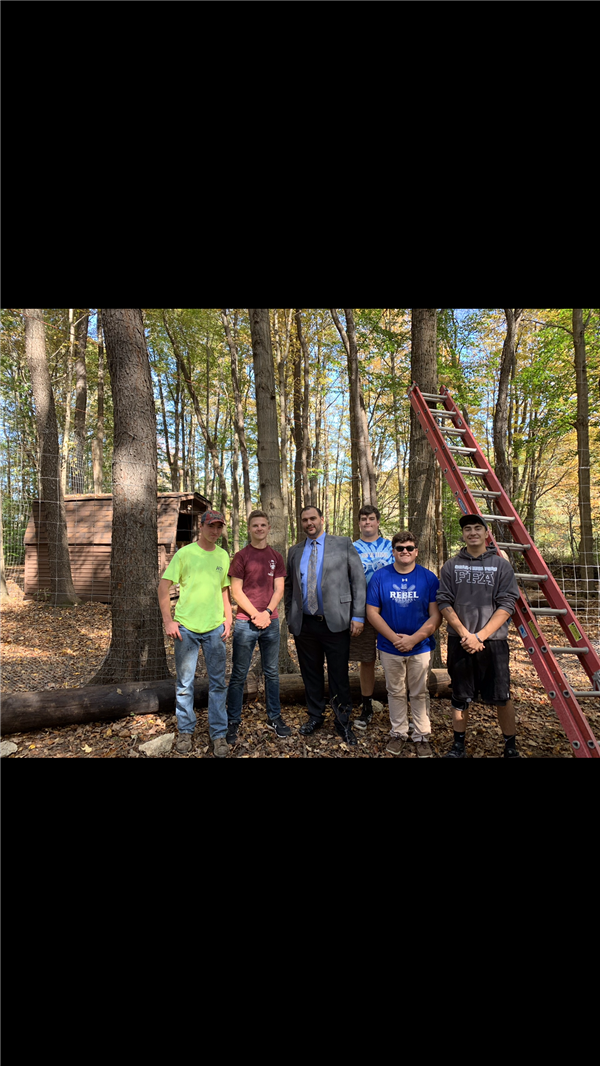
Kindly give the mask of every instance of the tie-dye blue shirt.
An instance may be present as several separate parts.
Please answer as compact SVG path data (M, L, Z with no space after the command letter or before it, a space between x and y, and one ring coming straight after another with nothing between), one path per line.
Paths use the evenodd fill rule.
M393 561L393 554L391 541L381 536L375 541L367 542L360 539L353 543L360 557L368 586L371 579L376 571L385 566L390 565Z

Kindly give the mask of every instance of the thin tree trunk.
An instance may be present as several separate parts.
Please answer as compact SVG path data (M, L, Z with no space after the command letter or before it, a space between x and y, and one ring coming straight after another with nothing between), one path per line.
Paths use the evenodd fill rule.
M408 520L409 527L419 539L419 563L427 568L433 569L436 565L437 553L435 522L435 455L411 407ZM437 309L412 309L411 337L412 341L411 360L411 371L412 381L417 383L421 391L438 394L436 329Z
M104 435L104 352L101 309L97 309L98 362L97 411L97 420L96 433L92 443L92 458L94 489L94 494L101 494L103 481L103 457Z
M157 460L156 416L150 367L145 339L142 311L138 309L102 309L114 412L112 556L111 561L111 610L112 626L111 643L105 660L89 685L109 684L121 681L141 681L160 680L171 676L167 666L162 620L158 605Z
M515 359L518 322L522 314L522 309L505 309L506 322L507 330L502 352L496 409L494 416L494 427L493 432L494 440L495 472L505 491L509 496L512 488L512 473L510 461L507 452L509 408L509 387Z
M590 453L589 438L589 404L585 336L585 330L589 316L584 324L582 309L573 309L572 316L577 398L577 442L579 466L578 497L580 524L579 563L580 577L585 583L584 587L586 591L592 589L596 570L594 566L594 548L591 505Z
M242 466L245 514L247 519L252 509L248 453L245 435L244 416L239 382L238 365L238 351L236 342L232 334L227 309L221 309L221 317L225 331L226 340L230 351L231 373L234 394L235 414L234 423L242 458Z
M194 408L195 414L207 448L207 457L210 453L214 472L218 478L222 511L227 522L228 492L224 471L220 461L216 443L209 433L208 424L202 412L199 399L191 379L191 365L189 356L187 362L183 356L167 322L166 315L163 316L165 327L173 348L174 353L181 370L186 387ZM223 550L228 551L227 528L225 527L221 540ZM207 495L207 477L205 477L205 495ZM212 489L209 497L212 498Z
M85 493L85 478L84 459L87 403L87 379L86 356L88 325L88 313L80 311L76 327L75 370L76 378L76 385L74 425L75 459L71 482L73 493Z
M40 460L39 465L40 499L44 504L47 529L51 603L55 606L62 604L76 604L80 602L73 585L67 537L67 530L60 474L60 458L55 403L46 357L45 332L42 309L25 309L25 345L35 405Z
M285 325L285 343L282 351L279 335L279 327L277 310L274 310L273 320L279 390L279 424L281 467L281 479L283 506L283 515L285 534L285 544L287 549L289 534L289 494L288 453L288 410L286 380L286 368L290 345L290 338L293 309L288 309Z
M3 544L3 519L2 496L1 485L0 487L0 599L5 600L9 597L5 576L4 553Z
M72 386L73 364L76 339L74 313L74 309L69 309L69 345L65 378L65 403L64 426L62 444L61 477L61 486L63 497L67 492L70 464L69 455L71 417Z
M298 434L300 442L300 465L303 506L308 506L312 503L308 475L308 457L310 449L309 428L309 352L302 328L301 309L296 309L296 326L302 354L302 367L303 383L300 425Z
M256 400L257 426L257 453L261 506L268 517L271 527L270 544L286 559L286 535L283 522L283 501L280 482L280 464L274 364L272 350L268 309L248 309L252 341ZM296 672L287 648L288 633L283 610L279 612L280 630L279 668L281 673Z

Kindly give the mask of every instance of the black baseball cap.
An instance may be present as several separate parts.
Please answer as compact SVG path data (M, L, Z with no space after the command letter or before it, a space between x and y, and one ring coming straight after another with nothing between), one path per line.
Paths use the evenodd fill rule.
M468 524L481 524L487 531L489 527L481 514L467 514L460 517L459 524L461 528Z

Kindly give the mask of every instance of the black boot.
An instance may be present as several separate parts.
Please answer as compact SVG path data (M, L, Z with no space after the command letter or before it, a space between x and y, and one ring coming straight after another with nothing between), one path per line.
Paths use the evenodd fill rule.
M336 730L342 739L349 745L357 745L357 739L350 727L350 718L352 710L352 705L344 706L339 705L336 697L334 697L331 702L335 717L335 726Z

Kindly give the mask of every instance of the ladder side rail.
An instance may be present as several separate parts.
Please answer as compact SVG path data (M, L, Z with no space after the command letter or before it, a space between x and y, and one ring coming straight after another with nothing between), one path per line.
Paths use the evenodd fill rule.
M513 621L577 757L600 757L600 747L579 704L573 694L571 687L538 627L521 590L515 607ZM600 661L545 562L529 536L512 504L480 448L469 427L462 443L474 449L473 462L488 471L484 478L487 488L501 495L495 500L505 517L514 517L511 532L518 523L520 539L515 536L515 542L531 545L524 554L532 573L545 574L544 595L549 584L555 608L564 609L569 613L558 617L573 648L586 646L589 650L582 663L591 677L597 668L593 660ZM481 514L480 510L452 456L445 446L446 441L433 417L433 413L414 382L409 392L409 398L450 487L464 513ZM462 427L465 422L446 389L442 388L444 410L455 416ZM579 639L569 628L573 623L580 634ZM493 543L497 547L494 537L490 534Z
M476 466L487 467L488 471L483 480L487 488L501 494L496 500L496 505L503 515L515 519L511 524L511 532L515 543L531 545L522 555L532 574L544 574L547 579L543 587L544 596L552 609L566 610L565 614L556 617L566 637L572 647L589 647L589 652L582 660L581 664L592 682L600 669L600 659L585 631L563 594L555 579L529 534L521 519L470 429L465 423L455 403L442 387L439 394L444 394L444 407L455 414L468 431L462 440L466 445L476 449L473 459ZM457 469L452 453L447 453L447 443L442 435L436 432L436 440L441 451L434 449L440 465L463 513L482 513L471 495L462 474ZM437 432L431 411L420 396L421 402ZM440 454L448 461L448 472L444 468ZM461 491L468 508L465 509L458 487ZM448 478L448 474L452 475L453 485ZM496 547L496 539L490 534ZM521 598L526 606L522 592Z
M532 618L524 612L520 601L518 601L513 616L514 623L545 690L552 706L560 721L577 758L600 758L600 746L581 707L573 693L568 681L554 655L533 623L533 632L530 632Z

